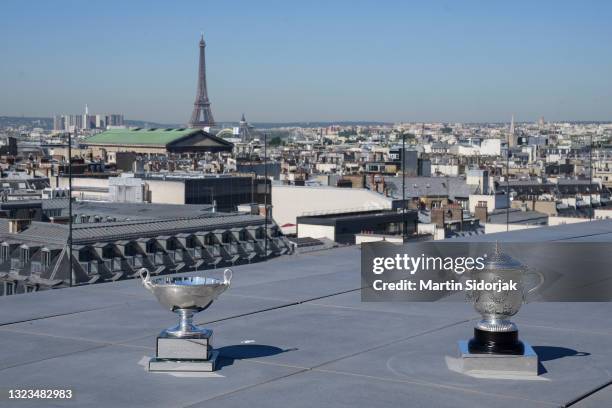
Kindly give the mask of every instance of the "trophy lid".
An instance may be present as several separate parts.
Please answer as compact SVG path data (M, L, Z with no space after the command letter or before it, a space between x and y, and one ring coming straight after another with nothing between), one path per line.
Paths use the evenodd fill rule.
M496 242L494 255L489 258L485 264L485 269L492 270L496 270L523 269L526 267L517 260L506 254L502 252L500 247L499 242Z

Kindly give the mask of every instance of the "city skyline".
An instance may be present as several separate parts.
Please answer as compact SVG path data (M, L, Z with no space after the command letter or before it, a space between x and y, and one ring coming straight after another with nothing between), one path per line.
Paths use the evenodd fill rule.
M193 106L193 91L196 86L200 32L204 32L207 45L208 88L214 114L221 122L238 120L244 111L251 122L415 121L436 122L509 122L513 113L517 122L535 121L542 115L548 120L603 121L612 119L612 84L608 77L612 69L610 38L612 30L607 24L612 7L604 2L590 2L589 7L573 4L552 3L500 5L470 2L457 6L452 3L425 6L370 2L298 5L269 2L264 5L240 4L241 15L233 14L234 7L207 2L200 13L187 14L167 4L154 3L144 8L138 1L127 5L35 2L35 8L8 1L1 6L6 19L0 33L7 41L0 46L6 63L0 65L1 115L49 117L57 113L81 111L85 104L97 112L122 112L129 119L166 123L187 123Z

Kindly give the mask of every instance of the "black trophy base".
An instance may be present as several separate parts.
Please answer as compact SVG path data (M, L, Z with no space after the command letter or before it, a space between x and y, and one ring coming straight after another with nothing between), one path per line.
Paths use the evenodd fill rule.
M523 355L525 351L524 344L518 339L518 331L500 332L490 332L474 328L474 336L468 343L468 349L470 353L477 354L495 354L518 355Z

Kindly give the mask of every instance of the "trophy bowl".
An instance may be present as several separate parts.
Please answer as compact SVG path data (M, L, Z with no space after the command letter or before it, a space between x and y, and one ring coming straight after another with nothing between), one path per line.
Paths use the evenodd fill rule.
M509 319L518 313L525 300L526 295L538 290L544 282L543 274L535 271L531 271L525 266L511 257L501 252L500 245L496 243L494 256L490 258L483 269L472 271L471 277L476 281L486 284L513 284L516 289L500 290L473 290L467 294L476 311L481 314L482 318L475 326L475 336L468 344L470 352L481 353L522 354L524 349L522 343L518 338L518 329L515 323ZM539 283L527 290L525 278L530 275L538 276Z
M187 277L173 276L165 276L153 278L145 267L139 270L143 286L151 292L163 306L180 315L180 321L177 326L164 330L161 334L170 337L200 337L208 332L204 329L200 329L193 324L193 315L207 309L218 296L229 288L232 276L232 269L224 269L223 280L202 276L191 276Z

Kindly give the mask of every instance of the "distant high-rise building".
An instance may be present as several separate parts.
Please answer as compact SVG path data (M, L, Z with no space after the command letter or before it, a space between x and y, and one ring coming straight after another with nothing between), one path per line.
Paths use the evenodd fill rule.
M71 130L80 130L84 128L84 126L83 115L70 115L71 120L70 121Z
M106 118L107 117L106 115L96 114L95 117L95 127L99 129L106 129L107 125Z
M53 130L56 131L61 131L65 130L65 116L61 115L54 115L53 122Z
M89 114L87 107L85 114L65 115L54 115L53 128L56 131L71 131L87 129L106 129L110 126L124 126L124 119L122 114Z
M512 115L509 133L508 142L509 147L515 147L517 144L517 139L515 130L514 115Z
M124 124L124 116L121 114L107 114L106 117L107 126L123 126Z
M214 126L214 121L207 92L205 57L205 48L206 44L202 35L199 45L200 50L199 61L198 82L194 107L191 118L188 125L193 128L201 128Z

